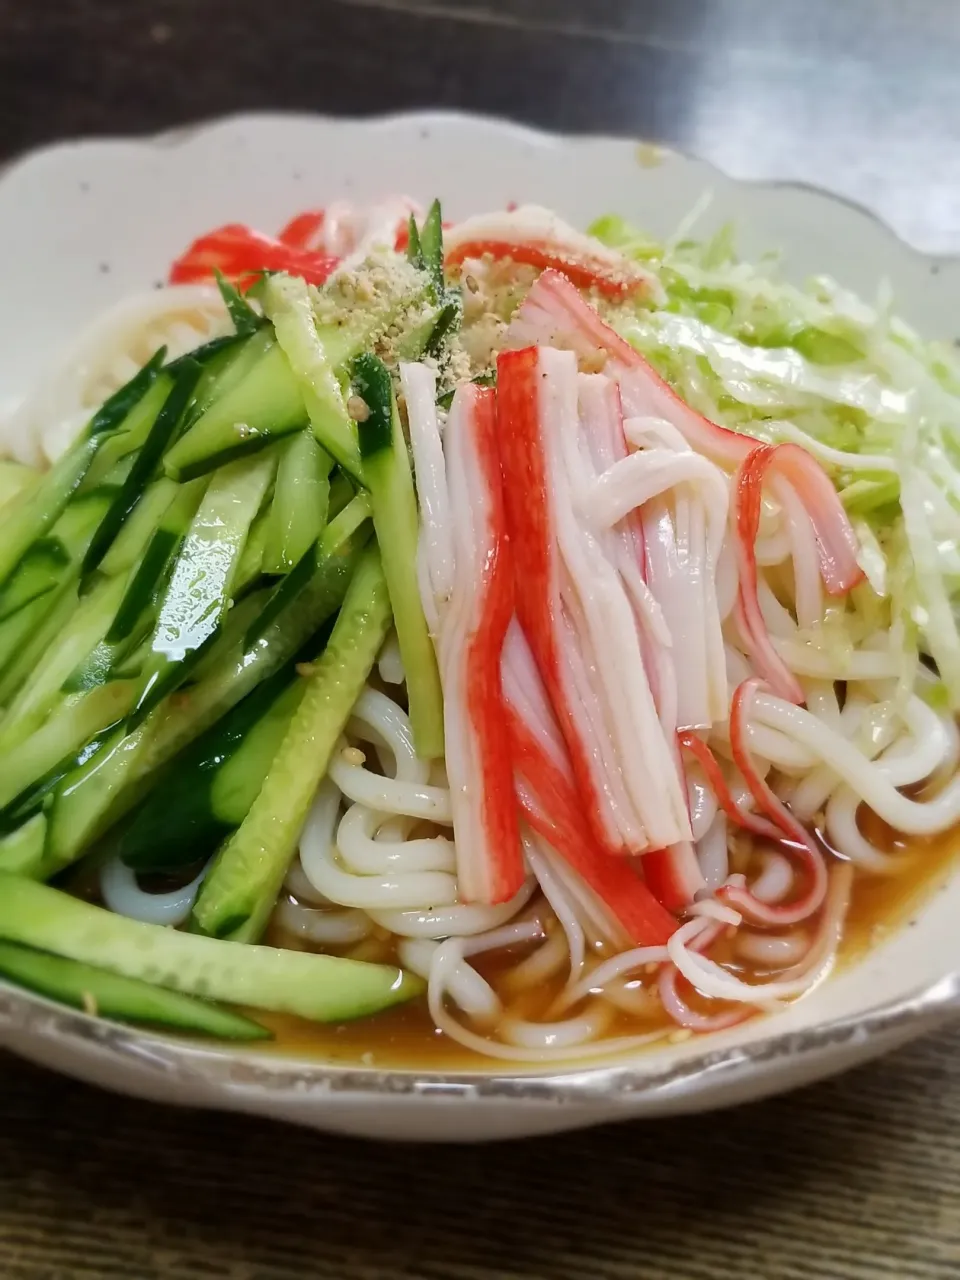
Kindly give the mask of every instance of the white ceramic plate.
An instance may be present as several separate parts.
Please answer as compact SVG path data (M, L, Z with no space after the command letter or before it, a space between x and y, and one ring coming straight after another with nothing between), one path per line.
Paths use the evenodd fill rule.
M739 184L701 163L626 141L556 138L488 119L422 113L362 122L274 115L238 117L146 141L88 141L34 152L0 177L0 402L21 395L59 347L104 306L165 276L170 260L199 233L226 221L244 221L271 231L300 209L344 198L365 202L399 190L426 200L438 194L454 218L519 199L552 206L577 225L613 209L665 236L708 188L715 198L701 225L706 232L734 218L745 257L780 247L793 278L824 271L871 297L882 275L891 280L900 310L928 336L952 338L960 285L960 260L933 260L910 249L867 213L818 193L790 186ZM261 1052L211 1050L97 1021L0 984L0 1044L65 1073L151 1099L256 1112L316 1127L386 1138L483 1139L554 1131L612 1119L700 1110L763 1096L860 1063L943 1023L960 1011L960 877L953 878L895 938L782 1014L714 1036L563 1074L511 1073L431 1075L336 1067Z

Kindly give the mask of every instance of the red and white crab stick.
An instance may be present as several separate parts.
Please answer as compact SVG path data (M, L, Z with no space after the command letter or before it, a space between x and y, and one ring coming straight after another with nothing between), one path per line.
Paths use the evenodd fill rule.
M470 384L459 387L449 413L441 447L433 375L424 365L405 365L401 371L421 499L421 589L432 624L444 695L444 728L457 858L458 893L464 901L492 904L508 901L519 891L525 879L513 769L505 733L506 714L501 681L501 652L513 609L513 576L506 530L497 443L495 392Z
M571 488L581 459L574 446L580 433L576 359L568 352L534 347L501 354L498 363L499 435L508 527L513 547L517 589L517 614L554 708L570 754L574 775L597 839L612 852L641 852L691 838L685 795L673 764L672 743L666 741L646 673L633 609L616 569L606 558L598 539L578 515Z

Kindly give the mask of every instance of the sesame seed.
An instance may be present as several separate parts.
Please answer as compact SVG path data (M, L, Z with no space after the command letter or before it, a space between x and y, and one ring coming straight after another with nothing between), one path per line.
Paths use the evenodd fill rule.
M348 415L354 422L364 422L370 417L370 409L366 402L359 396L354 394L349 397L346 406Z

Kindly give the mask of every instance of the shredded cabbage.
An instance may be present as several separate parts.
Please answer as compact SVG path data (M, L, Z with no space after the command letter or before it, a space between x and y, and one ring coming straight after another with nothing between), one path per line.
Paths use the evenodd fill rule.
M609 317L620 333L648 358L692 406L715 421L770 442L800 442L817 457L833 480L860 539L860 561L869 585L854 593L841 617L829 617L816 644L851 643L861 630L865 610L899 651L904 677L915 670L918 650L934 660L950 707L960 711L960 632L956 623L960 590L960 369L946 345L927 342L892 313L889 290L883 286L871 307L827 277L816 277L801 289L781 279L774 255L752 265L738 260L731 226L702 243L688 238L688 225L672 240L660 244L618 217L606 216L589 228L593 235L655 271L664 287L666 304L624 307Z

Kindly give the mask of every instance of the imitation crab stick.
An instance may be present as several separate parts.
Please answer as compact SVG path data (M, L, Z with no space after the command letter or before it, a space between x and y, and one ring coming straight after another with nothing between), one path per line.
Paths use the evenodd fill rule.
M501 677L501 652L514 607L514 585L506 528L498 452L495 392L467 384L458 390L447 421L444 446L449 491L454 562L452 593L439 612L439 632L436 641L444 692L446 764L450 784L456 842L459 892L465 901L493 904L507 901L519 891L525 879L511 760L504 741L505 708Z
M544 270L560 271L577 286L587 289L592 288L609 297L622 298L638 294L655 294L660 290L656 280L650 273L592 237L575 230L548 210L535 206L524 206L470 218L448 229L445 234L445 258L448 265L460 264L469 258L493 257Z
M782 833L787 847L801 865L805 874L806 886L800 897L786 904L771 904L760 900L746 886L726 885L719 895L750 919L766 925L787 925L806 919L820 907L827 893L829 879L824 858L813 837L777 797L757 770L750 752L747 739L747 724L754 695L765 687L762 681L754 676L740 684L734 692L730 715L730 741L734 759L758 807Z
M646 674L633 607L614 565L607 558L600 540L578 512L576 485L584 460L580 435L576 365L570 353L534 348L502 354L497 366L500 436L508 525L515 552L518 618L530 644L566 739L576 777L598 841L610 850L639 853L690 837L684 794L675 773Z

